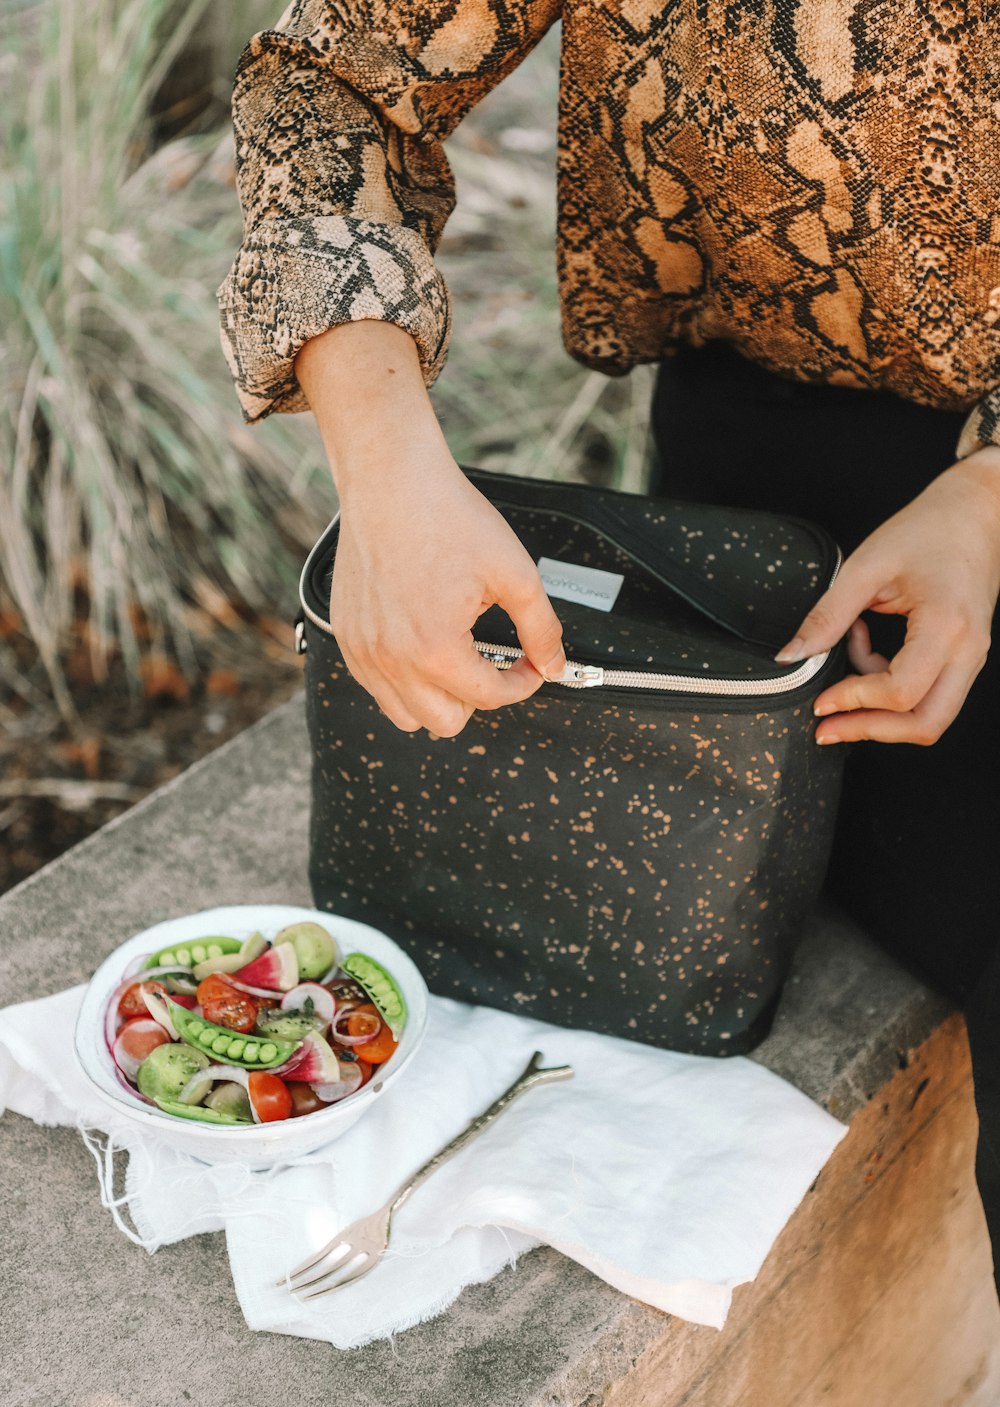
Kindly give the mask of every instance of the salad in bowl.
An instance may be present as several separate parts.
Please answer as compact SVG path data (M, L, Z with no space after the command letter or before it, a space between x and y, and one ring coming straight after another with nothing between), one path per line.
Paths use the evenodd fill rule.
M346 1129L408 1062L424 1031L427 990L411 959L381 931L338 915L279 906L245 906L185 916L137 934L101 964L85 995L75 1037L82 1068L117 1111L146 1124L174 1144L210 1158L274 1159L320 1146Z

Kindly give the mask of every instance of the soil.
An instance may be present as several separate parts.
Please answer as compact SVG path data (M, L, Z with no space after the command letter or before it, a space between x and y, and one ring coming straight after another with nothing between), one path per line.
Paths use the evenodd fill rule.
M184 674L169 658L151 651L143 659L141 681L131 683L120 657L111 660L104 678L98 676L81 628L79 644L67 655L66 672L76 718L60 716L42 662L12 613L0 613L0 893L4 892L292 696L302 685L302 660L294 652L292 623L274 619L249 619L236 631L205 620L197 644L197 663Z

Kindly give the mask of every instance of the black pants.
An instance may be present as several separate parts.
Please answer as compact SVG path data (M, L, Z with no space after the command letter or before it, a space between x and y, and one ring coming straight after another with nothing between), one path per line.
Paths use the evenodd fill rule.
M1000 899L997 874L1000 857L1000 659L994 649L955 722L932 747L862 742L850 746L827 888L838 904L899 961L962 1006L969 1032L979 1124L976 1176L991 1235L998 1295L1000 1290ZM885 393L796 382L777 377L718 343L699 349L686 348L659 364L652 410L654 466L650 492L681 498L796 513L824 524L847 553L952 463L964 414L926 408ZM889 657L899 649L906 625L901 618L867 613L874 647Z

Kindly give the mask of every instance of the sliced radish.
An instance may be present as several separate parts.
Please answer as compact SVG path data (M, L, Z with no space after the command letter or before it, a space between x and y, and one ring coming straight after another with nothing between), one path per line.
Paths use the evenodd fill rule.
M307 1083L317 1082L323 1084L338 1083L341 1077L340 1064L335 1053L324 1039L315 1032L309 1032L303 1039L302 1044L285 1065L270 1072L284 1078L290 1078Z
M335 1102L355 1092L362 1084L362 1072L356 1063L345 1061L339 1063L340 1079L333 1083L321 1083L311 1082L311 1087L318 1098L330 1103Z
M162 1027L152 1018L135 1018L124 1025L118 1033L112 1052L116 1065L127 1078L134 1082L139 1067L152 1050L162 1044L170 1042L170 1038Z
M267 989L270 995L277 991L286 992L297 986L299 979L298 959L294 947L289 943L280 943L270 949L248 965L238 970L235 975L241 982Z
M336 1005L334 997L327 989L315 982L305 982L294 987L283 996L280 1006L283 1011L300 1011L316 1016L328 1025L333 1021ZM307 1001L312 1003L311 1009L306 1005Z

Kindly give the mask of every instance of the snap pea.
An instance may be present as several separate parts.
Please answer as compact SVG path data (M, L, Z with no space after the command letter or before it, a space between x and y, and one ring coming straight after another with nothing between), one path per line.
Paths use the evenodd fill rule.
M204 1106L193 1106L162 1098L156 1098L155 1103L163 1112L193 1120L220 1125L245 1125L253 1122L251 1118L238 1117L228 1113Z
M365 991L386 1021L394 1038L398 1039L407 1015L406 1003L401 990L393 977L377 960L362 952L352 952L343 959L341 966Z
M180 943L153 954L146 960L144 967L181 967L190 968L212 957L219 957L225 954L238 953L242 946L240 940L222 936L208 936L186 943Z
M287 1040L271 1036L248 1036L208 1022L168 998L167 1001L175 1029L180 1039L188 1045L204 1053L210 1052L215 1060L247 1069L269 1069L284 1064L301 1044L300 1040Z

